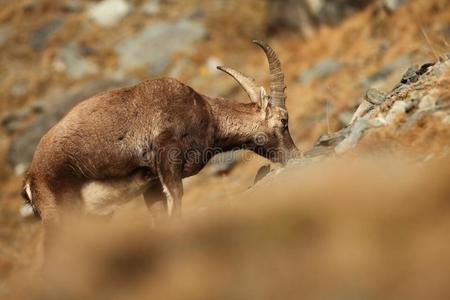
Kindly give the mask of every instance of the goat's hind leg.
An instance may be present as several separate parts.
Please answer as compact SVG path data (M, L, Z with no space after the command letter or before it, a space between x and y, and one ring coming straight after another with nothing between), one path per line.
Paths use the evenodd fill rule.
M33 181L32 184L29 180L24 187L27 194L28 199L38 214L41 219L43 229L42 230L43 235L39 245L37 265L39 269L42 269L50 254L51 248L54 242L55 232L59 226L61 219L59 208L57 207L55 193L48 187L47 183L40 181Z
M43 181L35 183L32 188L32 201L36 204L36 208L41 218L43 229L43 236L41 244L41 260L39 263L41 267L45 267L46 262L49 260L55 245L55 241L58 233L61 229L62 225L63 212L67 207L71 212L79 210L80 203L79 192L79 186L74 184L65 184L59 183L57 190L53 185L50 189L51 185Z

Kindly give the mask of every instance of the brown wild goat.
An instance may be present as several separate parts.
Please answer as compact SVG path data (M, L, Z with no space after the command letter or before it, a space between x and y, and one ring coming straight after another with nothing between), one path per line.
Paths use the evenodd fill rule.
M68 207L89 213L106 214L110 209L133 196L142 194L149 209L155 204L149 188L155 183L160 184L167 195L164 208L170 215L179 213L183 191L182 179L197 174L215 153L237 149L249 149L276 162L284 162L298 151L289 133L284 78L279 60L273 50L265 42L253 41L263 49L269 62L271 81L269 95L262 87L256 86L253 80L230 68L217 67L237 80L252 101L246 104L221 98L212 98L198 93L190 87L174 79L167 78L144 81L136 85L105 92L92 97L75 106L64 118L43 136L36 150L24 180L23 195L42 220L46 235L59 221L63 207Z

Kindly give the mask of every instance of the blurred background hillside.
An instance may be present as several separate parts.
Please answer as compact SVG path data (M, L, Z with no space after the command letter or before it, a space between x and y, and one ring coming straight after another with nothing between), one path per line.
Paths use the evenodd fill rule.
M264 55L250 41L254 39L266 40L278 53L286 76L290 129L297 146L305 151L311 148L321 135L338 131L349 124L366 91L371 87L389 92L399 83L410 66L437 61L441 55L450 51L450 0L444 0L164 0L0 0L0 294L9 297L15 276L26 276L35 255L41 227L37 220L21 215L22 200L19 195L21 179L40 137L76 103L98 92L135 83L144 79L170 76L188 84L200 93L248 101L246 96L232 79L215 69L217 65L226 65L239 70L268 86L268 68ZM146 263L155 257L163 261L159 267L145 267L143 273L133 275L153 282L146 288L132 289L131 296L155 294L162 299L198 298L241 299L272 299L294 296L301 290L311 299L368 299L391 295L407 298L426 294L427 287L420 284L420 272L431 277L436 297L445 299L443 279L448 272L440 266L443 250L440 243L448 245L448 226L443 210L448 210L449 120L447 110L447 123L439 124L429 120L422 122L418 129L400 137L389 131L370 135L363 144L364 153L387 140L390 145L381 151L412 162L420 158L425 165L414 169L384 161L377 168L361 167L352 173L342 166L323 179L312 171L311 189L306 192L294 184L283 188L283 193L268 190L265 195L241 194L252 186L258 169L269 162L246 151L229 159L210 163L199 175L185 180L185 221L166 229L149 233L150 240L142 241L143 229L134 237L117 236L119 252L128 243L149 252L141 255ZM403 169L397 175L404 180L396 185L377 176L378 189L369 184L371 172L382 173L391 164ZM97 289L82 282L86 290L71 291L69 282L62 280L56 286L74 297L110 298L108 293L91 294ZM123 207L118 216L147 218L142 200ZM381 199L350 191L353 179L374 194L391 184ZM21 296L39 299L61 299L54 291L41 291ZM283 201L280 209L274 203L258 205L245 201L253 197ZM105 283L109 278L104 272L92 275L101 287L114 291L115 287ZM73 266L85 259L83 251L75 250L68 265ZM170 250L167 257L158 253L171 246L190 248L185 254ZM440 81L440 93L450 100L447 74L446 81ZM206 280L217 273L210 290L204 288L196 275ZM158 287L168 275L190 280L169 279L169 289ZM239 273L242 285L222 286ZM335 178L347 175L347 190L335 183ZM402 260L406 245L420 248ZM88 263L109 270L98 256ZM112 241L106 240L100 245L89 245L104 252ZM390 274L382 264L393 265L401 270ZM127 271L120 268L115 282L122 280ZM419 200L409 204L408 193L415 193ZM81 263L77 284L86 271ZM406 213L400 209L404 206L417 205ZM231 254L234 260L217 250L216 246ZM281 275L270 283L270 272ZM434 243L431 248L421 249L421 244ZM435 198L419 197L429 191ZM426 183L418 178L426 170ZM296 173L299 182L310 182ZM56 267L55 278L64 273ZM355 248L364 250L356 251L354 262L351 253ZM266 288L263 296L258 291L262 285ZM308 277L299 285L295 279ZM262 267L267 261L274 269ZM259 256L251 250L263 249ZM349 156L360 157L356 150ZM342 208L335 201L344 201ZM355 234L354 227L363 228ZM321 265L323 257L329 264ZM77 248L68 242L67 248ZM333 236L334 225L339 227ZM222 208L228 213L218 214Z

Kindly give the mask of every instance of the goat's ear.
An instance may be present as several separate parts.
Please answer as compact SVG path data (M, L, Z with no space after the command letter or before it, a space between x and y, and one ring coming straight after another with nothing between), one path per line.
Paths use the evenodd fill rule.
M260 100L259 105L261 109L261 111L265 114L270 101L270 94L269 96L263 87L260 87Z

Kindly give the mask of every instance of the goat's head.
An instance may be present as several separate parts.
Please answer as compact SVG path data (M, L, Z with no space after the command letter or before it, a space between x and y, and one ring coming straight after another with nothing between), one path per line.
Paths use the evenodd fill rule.
M270 93L267 93L263 86L257 86L253 79L231 68L218 66L218 69L230 75L238 82L248 95L251 101L257 105L258 109L258 116L257 121L254 125L253 137L254 141L250 147L251 150L275 162L285 163L290 158L297 155L299 152L292 139L289 131L288 122L288 112L285 103L286 99L285 90L284 75L281 69L281 64L277 56L272 48L264 42L256 40L252 42L262 48L266 55L268 60L270 72Z

